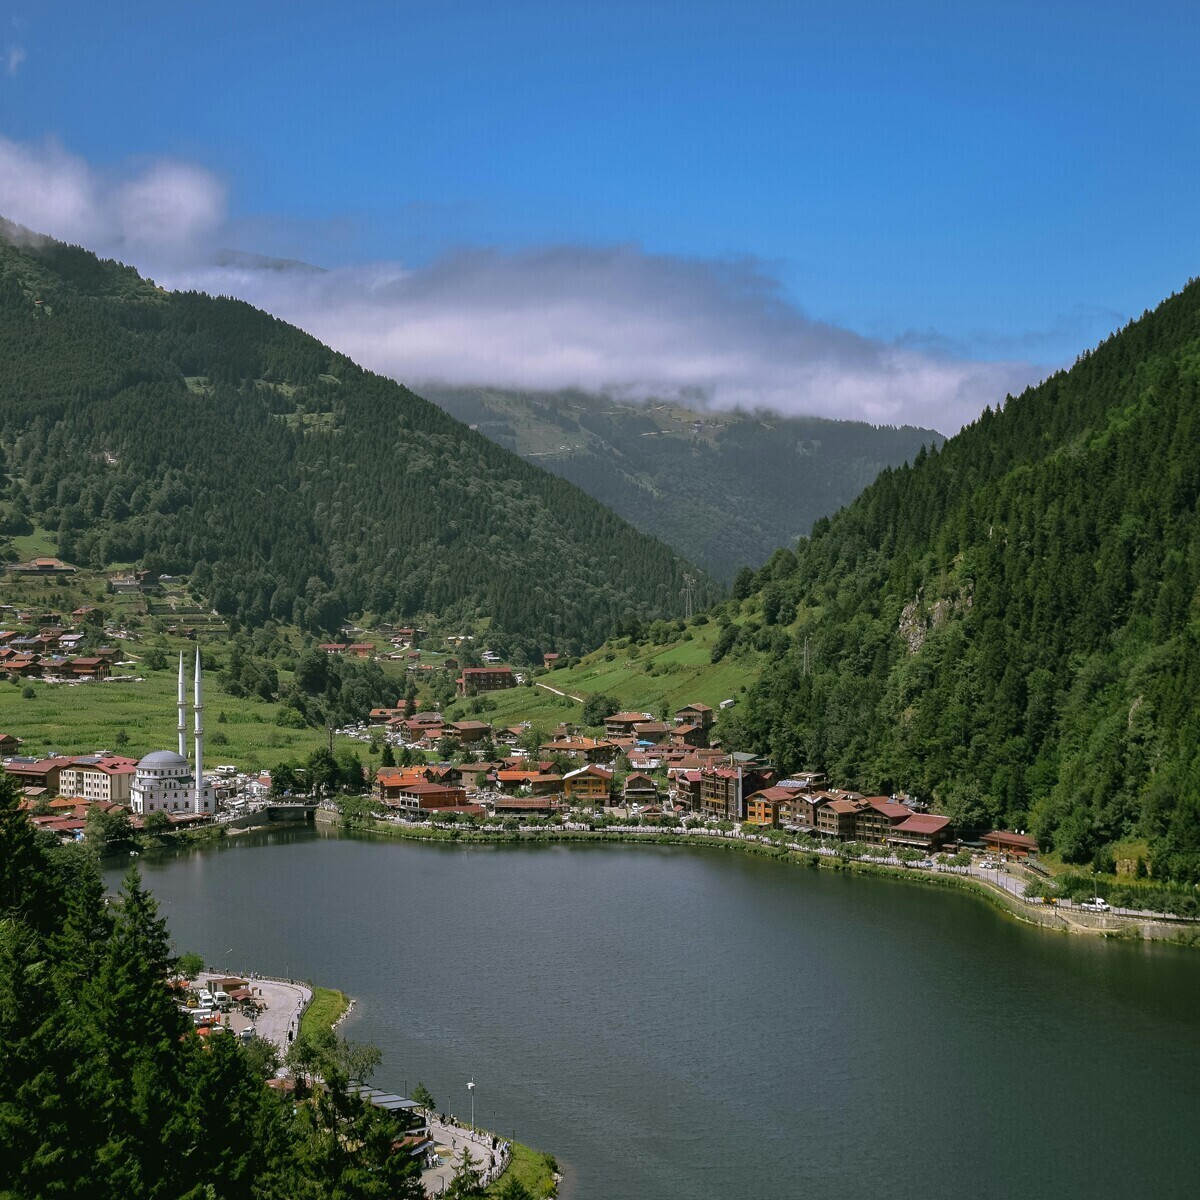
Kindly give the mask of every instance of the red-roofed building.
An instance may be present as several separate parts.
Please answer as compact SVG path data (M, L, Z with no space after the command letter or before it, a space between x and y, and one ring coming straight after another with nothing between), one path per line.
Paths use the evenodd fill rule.
M651 776L637 772L633 772L626 777L623 789L623 799L627 807L637 804L642 807L657 803L658 797L658 789L655 781Z
M633 729L635 725L652 720L649 714L637 712L623 711L612 715L605 719L605 731L607 736L611 738L633 737Z
M1038 847L1036 839L1027 835L1003 831L994 831L985 835L983 840L986 848L993 853L1019 858L1026 858L1037 853Z
M889 844L895 846L907 846L927 852L935 852L947 839L950 832L950 819L944 816L929 814L913 814L893 827L888 836Z
M59 791L59 780L62 769L74 761L69 757L57 757L34 760L30 759L15 759L3 765L5 772L16 779L21 787L41 787L52 793L57 795Z
M816 831L822 835L850 841L854 837L855 825L855 818L858 812L858 805L856 801L844 798L825 799L816 809Z
M375 648L373 644L369 643L352 643L347 645L346 652L360 658L370 658L375 652Z
M714 720L714 711L711 707L701 703L693 703L683 707L675 712L675 721L677 725L695 725L705 730L709 729L712 725Z
M789 789L776 786L758 791L747 797L745 823L770 828L778 828L781 818L781 807L792 800L792 794Z
M129 805L131 801L132 784L137 770L137 760L117 755L78 756L61 769L58 788L64 795L82 797L87 800Z
M423 780L396 785L389 789L390 795L385 801L389 808L416 815L461 807L467 804L465 789L427 782Z
M79 657L70 661L68 665L72 676L77 678L102 680L108 678L111 674L111 666L107 658L97 657Z
M768 769L727 766L709 766L701 769L701 810L706 817L719 820L740 821L745 818L744 801L746 797L771 785L774 781L774 772Z
M858 802L853 835L856 841L884 844L888 839L891 829L912 816L912 811L905 806L885 796L865 797Z

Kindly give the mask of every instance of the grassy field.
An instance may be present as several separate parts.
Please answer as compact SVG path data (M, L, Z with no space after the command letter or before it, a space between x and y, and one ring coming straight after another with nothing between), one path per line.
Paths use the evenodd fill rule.
M757 677L763 666L763 656L756 653L711 663L711 648L720 631L715 623L688 627L689 638L657 646L632 646L616 641L581 659L577 665L537 676L535 683L547 685L572 697L606 693L625 709L658 713L664 704L671 713L688 703L703 702L715 708L723 699L738 699ZM561 722L578 722L582 713L581 702L553 695L541 687L522 687L488 694L487 701L495 704L481 716L499 727L526 721L549 729ZM459 701L454 711L461 715L470 707Z
M40 755L52 750L67 754L78 754L104 748L137 758L155 749L176 747L176 678L174 662L166 671L146 672L143 681L60 684L32 681L33 699L23 698L25 684L0 683L0 731L22 738L22 753ZM306 757L326 741L322 730L285 728L275 725L277 704L229 696L211 673L205 681L206 764L231 763L242 769L268 769L280 761ZM366 747L360 743L345 742L365 755ZM124 729L129 742L119 746L118 735Z
M320 1031L329 1029L339 1020L350 1007L350 999L340 990L318 987L314 987L313 999L301 1018L300 1029L301 1035L312 1036Z
M513 1155L509 1166L501 1177L484 1192L484 1196L499 1196L508 1179L516 1178L536 1200L554 1196L556 1192L556 1185L553 1177L554 1169L553 1160L543 1153L519 1143L513 1143Z

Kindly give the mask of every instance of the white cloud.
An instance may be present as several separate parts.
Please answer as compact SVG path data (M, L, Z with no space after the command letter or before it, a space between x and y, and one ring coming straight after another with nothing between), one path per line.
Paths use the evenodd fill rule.
M924 425L950 432L1041 374L1024 362L976 362L919 346L879 341L809 318L788 301L777 281L755 262L711 262L647 254L635 247L562 246L517 252L465 250L416 269L388 262L318 272L264 267L250 255L224 256L217 266L214 251L229 231L222 185L212 174L186 163L154 162L112 179L53 145L30 148L0 139L0 214L45 233L129 259L166 285L240 296L304 328L363 364L415 387L430 381L545 389L572 386L638 397L702 397L715 406L769 407L785 412Z
M15 77L20 68L27 58L27 52L23 47L14 45L8 48L4 55L5 68L9 77Z
M195 165L169 160L155 160L127 171L124 175L108 175L51 142L32 146L0 138L0 216L61 240L81 244L100 253L121 257L140 266L180 264L199 261L225 220L225 189L215 176Z

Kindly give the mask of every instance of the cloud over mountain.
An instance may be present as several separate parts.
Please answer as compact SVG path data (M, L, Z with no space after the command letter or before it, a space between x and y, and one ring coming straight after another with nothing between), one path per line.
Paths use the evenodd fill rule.
M0 140L0 214L39 231L130 261L166 285L240 296L311 332L371 368L416 387L427 381L543 389L574 386L630 396L679 396L720 406L770 407L784 412L928 425L948 433L1043 373L1025 362L976 362L906 344L872 339L804 315L765 268L751 259L721 262L648 254L634 246L555 246L522 250L464 249L417 268L384 262L316 272L245 254L217 253L232 231L223 183L194 164L156 159L110 175L51 144L32 146Z

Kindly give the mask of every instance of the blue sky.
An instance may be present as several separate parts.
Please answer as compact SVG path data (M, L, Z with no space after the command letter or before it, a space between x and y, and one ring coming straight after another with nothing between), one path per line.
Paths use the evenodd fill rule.
M879 352L888 364L992 363L994 369L944 378L942 428L978 410L989 389L1061 364L1198 273L1200 242L1194 199L1200 192L1200 5L1180 3L702 3L486 3L90 4L13 0L0 34L0 133L13 155L0 161L0 211L27 222L54 207L15 179L32 160L74 164L103 193L168 161L200 171L220 193L206 239L356 273L375 310L417 282L447 305L448 327L468 340L479 270L499 298L507 284L531 296L549 275L553 306L562 311L574 260L579 298L595 295L598 274L632 305L666 306L698 291L688 272L700 264L715 298L705 317L738 325L753 309L756 337L731 332L721 367L699 363L697 385L719 395L735 360L771 353L772 338L818 328L857 336L852 366ZM496 382L601 382L594 360L613 361L612 385L680 386L693 354L652 376L652 347L640 344L627 369L611 337L522 380L518 364L498 360ZM310 288L307 306L284 296L275 286L242 291L329 336ZM383 366L431 377L438 360L415 352ZM907 398L893 412L852 404L846 414L930 418ZM825 370L812 372L794 406L830 382ZM791 345L763 393L777 403ZM750 369L730 397L745 403L757 378ZM398 326L380 318L374 349ZM489 365L483 356L467 373L478 382ZM350 342L357 355L372 360L372 346ZM529 346L550 363L553 346Z

